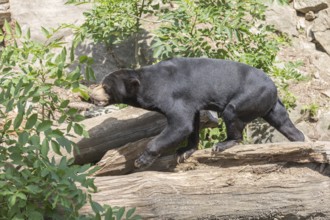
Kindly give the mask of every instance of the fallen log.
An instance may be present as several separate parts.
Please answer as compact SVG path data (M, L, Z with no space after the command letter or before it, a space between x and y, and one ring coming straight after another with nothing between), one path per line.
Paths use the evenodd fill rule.
M165 117L161 114L144 110L138 108L128 107L120 111L117 111L104 115L84 120L82 123L85 127L89 134L90 138L76 137L72 137L71 140L77 144L78 151L74 152L75 163L78 164L94 163L100 160L108 150L115 149L120 147L128 143L134 143L142 139L152 137L160 133L164 128L167 122ZM217 119L213 117L207 112L203 112L201 115L201 127L213 127L218 124Z
M285 143L275 143L252 145L238 145L220 153L214 152L210 149L196 151L191 157L189 161L198 161L199 163L210 164L215 163L222 166L235 165L250 163L257 164L255 163L292 162L302 163L313 162L328 164L330 160L330 146L329 142L287 142ZM97 165L101 168L95 173L95 176L116 175L120 175L134 172L134 161L143 151L150 139L144 139L133 143L130 143L118 149L109 150L100 161ZM148 170L161 171L167 171L172 170L177 166L176 155L170 155L159 158Z
M198 151L185 163L178 165L175 172L166 172L148 171L119 176L96 177L95 182L99 191L92 195L94 200L102 204L107 204L114 206L136 207L136 214L142 215L142 219L272 219L330 219L330 170L329 166L330 152L330 142L317 142L313 143L277 143L257 145L236 146L221 153L212 154L207 150ZM80 211L87 213L91 211L90 207L86 206ZM187 164L194 164L188 170Z

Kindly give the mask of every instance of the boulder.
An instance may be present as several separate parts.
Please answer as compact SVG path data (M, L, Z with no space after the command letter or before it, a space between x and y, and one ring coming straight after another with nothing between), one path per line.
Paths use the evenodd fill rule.
M319 122L316 127L317 133L318 133L320 137L319 136L318 140L330 140L330 111L322 114L321 115L319 121Z
M272 25L280 32L289 34L291 36L298 36L299 34L296 28L297 22L298 24L298 19L296 15L296 11L290 6L289 5L285 5L271 4L266 12L266 23Z
M294 4L294 9L295 9L300 12L305 13L309 12L310 11L317 12L324 9L328 7L328 4L326 0L295 0L293 6Z
M330 37L329 39L330 33L330 29L328 30L327 30L323 32L315 32L314 34L315 40L317 43L320 49L325 51L326 53L330 55Z
M330 7L329 9L323 10L318 13L318 18L316 19L315 20L313 25L311 29L312 35L314 39L314 40L319 48L329 54L330 54L330 40L329 36L330 32Z
M329 9L323 10L318 13L318 17L314 22L312 29L313 32L318 32L325 31L329 29L330 29L330 7Z
M45 38L41 31L41 27L50 28L57 28L61 24L65 23L69 24L69 23L78 25L82 23L84 20L83 12L92 6L87 4L83 4L78 6L72 5L66 5L67 0L31 0L27 1L17 0L10 0L11 10L13 19L19 22L24 32L29 28L31 29L31 37L36 40L44 41ZM64 37L72 35L71 31L65 31L58 33Z

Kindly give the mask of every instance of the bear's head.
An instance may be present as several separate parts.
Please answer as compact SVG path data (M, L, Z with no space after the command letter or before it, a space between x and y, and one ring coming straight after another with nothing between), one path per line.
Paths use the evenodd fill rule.
M101 106L106 106L111 104L115 104L122 103L129 104L133 102L136 102L136 98L137 94L140 84L139 78L137 72L133 70L119 70L105 76L99 85L92 90L90 94L91 101L96 105Z

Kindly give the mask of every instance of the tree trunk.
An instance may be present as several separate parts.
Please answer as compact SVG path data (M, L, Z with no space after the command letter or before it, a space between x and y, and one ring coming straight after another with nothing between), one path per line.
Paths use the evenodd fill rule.
M290 162L305 163L309 162L326 163L330 161L330 147L328 142L286 142L284 143L273 143L253 145L237 145L221 153L214 152L210 149L201 150L197 151L190 157L188 161L197 161L198 163L211 164L215 163L219 166L235 166L249 163L252 164L282 162ZM109 150L100 161L97 165L101 167L95 174L95 176L116 175L121 175L134 172L134 161L143 151L145 146L149 139L145 139L132 143L130 143L118 149ZM174 170L177 164L176 155L170 155L159 158L148 170L159 171L167 171ZM184 163L183 165L193 166L195 163Z
M167 122L165 117L161 114L137 108L129 107L119 111L117 111L104 115L84 120L83 123L89 134L90 138L76 137L72 137L71 140L77 144L79 151L74 153L75 161L76 164L83 164L97 162L101 159L108 150L115 149L120 147L128 143L134 143L142 139L152 137L160 133L164 128ZM209 112L203 110L201 117L201 127L213 127L218 124L217 119L211 116Z
M100 191L93 195L93 199L99 203L114 206L137 207L136 214L142 215L142 219L288 219L330 219L330 170L329 166L330 160L330 142L297 143L277 143L257 145L239 145L220 153L212 154L210 150L197 151L186 163L180 164L175 168L175 172L164 172L148 171L119 176L96 177L95 183ZM125 151L118 150L117 160L123 160L127 156ZM167 156L155 162L155 166L165 166L162 161L171 161ZM83 213L90 212L91 208L87 206L82 209ZM125 165L115 165L116 158L112 158L114 167L121 167Z

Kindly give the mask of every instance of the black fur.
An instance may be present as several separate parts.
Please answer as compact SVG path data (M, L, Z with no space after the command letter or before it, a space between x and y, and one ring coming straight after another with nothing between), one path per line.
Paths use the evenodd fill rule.
M212 110L219 112L227 126L227 140L214 146L214 151L220 151L230 148L242 140L242 132L247 123L258 117L262 117L291 141L304 141L304 135L293 125L283 105L278 99L277 90L273 82L263 71L244 64L231 61L202 58L175 58L136 70L120 70L107 75L102 82L103 88L108 96L108 104L123 103L142 108L159 112L165 115L168 123L165 129L149 143L144 153L136 160L135 164L139 169L149 166L166 148L173 147L188 136L188 145L178 151L180 160L190 156L198 146L199 120L199 111L203 109Z

